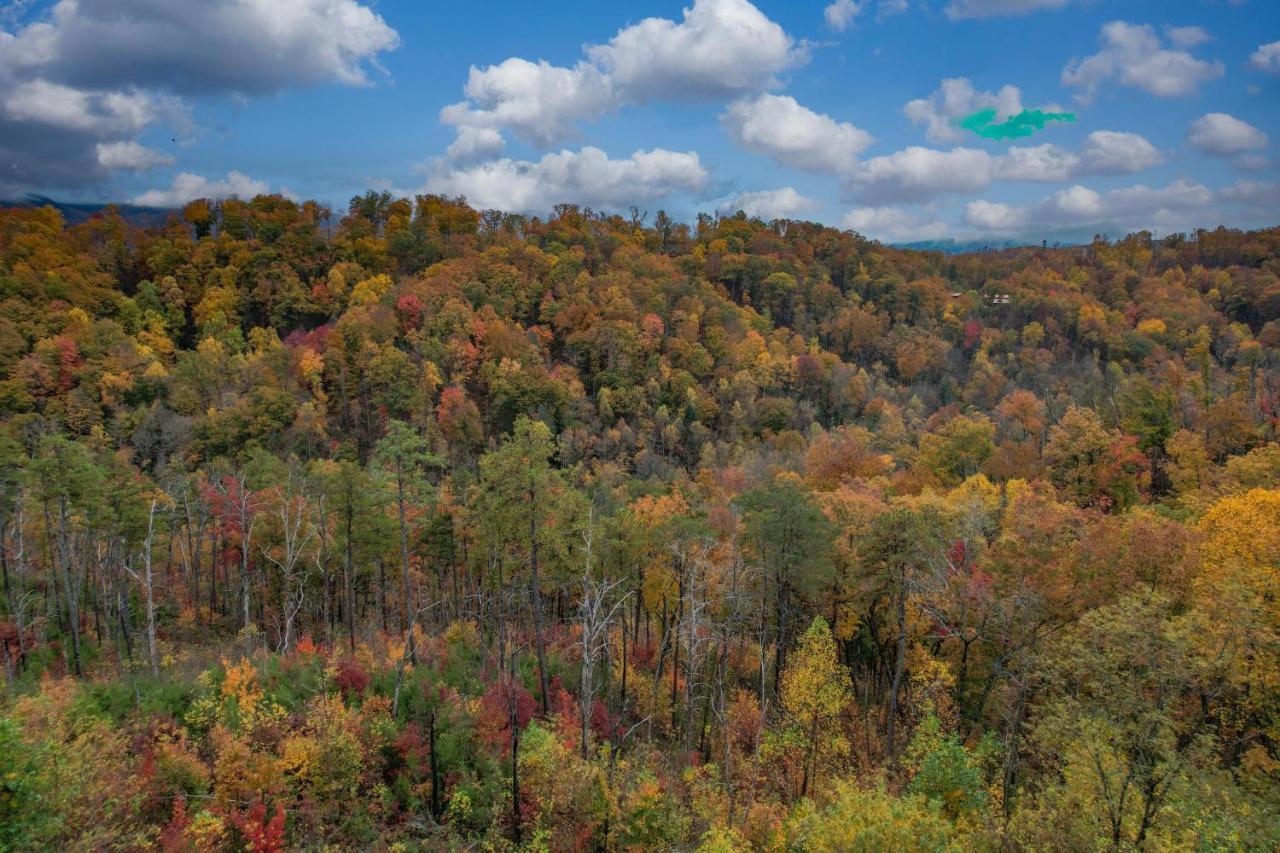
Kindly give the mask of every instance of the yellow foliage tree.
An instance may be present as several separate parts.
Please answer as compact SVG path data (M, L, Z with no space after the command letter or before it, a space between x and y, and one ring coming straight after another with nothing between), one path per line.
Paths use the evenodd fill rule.
M783 674L781 689L781 703L792 725L799 729L805 752L800 793L802 797L809 793L820 766L835 764L847 756L849 747L840 726L840 716L849 701L849 674L839 662L834 638L825 620L817 616L802 637Z
M1280 489L1253 489L1245 493L1221 498L1206 511L1199 524L1202 537L1200 573L1192 585L1203 625L1200 636L1205 661L1216 668L1226 668L1221 674L1237 689L1241 712L1240 727L1264 729L1270 738L1280 737Z

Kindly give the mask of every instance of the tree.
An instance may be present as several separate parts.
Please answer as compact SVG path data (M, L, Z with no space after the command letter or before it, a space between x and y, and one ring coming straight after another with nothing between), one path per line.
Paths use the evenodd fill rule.
M840 717L849 701L849 673L839 662L834 639L824 619L818 615L800 638L795 651L788 663L782 679L780 701L789 719L800 731L805 748L800 796L808 796L812 790L819 760L830 769L847 756L848 745L840 728Z
M909 601L918 583L918 576L925 572L931 562L939 559L942 551L942 519L931 509L915 510L901 506L877 516L865 534L859 547L863 574L874 583L873 601L886 600L894 626L892 674L887 692L885 714L885 733L886 752L892 759L897 757L895 736L908 649L907 645Z
M809 599L827 583L832 564L832 543L835 532L834 527L803 488L789 477L777 477L771 486L747 492L736 501L743 510L746 536L765 574L772 582L772 596L765 595L760 612L761 625L766 625L768 599L772 597L773 615L771 637L775 647L772 691L777 694L788 648L792 642L792 611L802 603L795 598ZM762 659L759 688L762 699L766 692L764 664Z
M1053 482L1081 506L1094 506L1115 511L1123 510L1138 500L1145 477L1143 473L1145 459L1137 449L1135 439L1106 429L1097 412L1073 405L1050 431L1044 454Z
M316 526L313 517L313 493L304 468L296 458L290 458L275 476L277 483L268 490L267 499L271 516L271 539L262 546L262 555L278 572L280 585L279 600L281 609L280 652L288 652L293 646L295 621L302 608L306 592L306 565L305 554L316 535Z
M65 605L64 620L71 642L71 660L76 676L82 676L79 580L73 582L71 568L77 561L73 531L73 511L100 497L101 476L87 450L81 445L59 435L50 435L42 439L32 466L35 496L41 504L47 537L53 540L54 562L57 572L54 582L55 591L60 586Z
M924 435L920 440L920 462L937 475L945 485L954 486L977 472L994 450L995 426L985 415L976 414L971 416L961 415L950 419L935 432Z
M1087 614L1048 651L1044 673L1047 694L1032 736L1038 755L1054 769L1047 788L1079 812L1071 821L1079 837L1058 838L1069 846L1092 847L1104 841L1113 847L1130 846L1140 850L1165 816L1170 795L1210 755L1211 741L1201 697L1213 692L1197 665L1188 623L1171 616L1168 599L1158 596L1131 596Z
M438 459L429 453L425 440L405 421L390 421L386 434L375 449L375 459L391 474L396 496L397 518L399 527L402 589L402 627L408 630L409 616L415 609L412 593L409 551L409 529L407 517L410 491L414 482L423 475L425 467L437 463Z
M581 519L583 504L581 496L569 486L562 473L550 464L555 450L550 431L544 423L523 417L517 419L512 436L498 448L481 458L478 498L480 521L491 544L503 554L517 558L528 567L528 588L531 601L543 714L550 712L550 693L545 651L542 582L543 562L549 562L554 569L567 566L572 548L572 532Z

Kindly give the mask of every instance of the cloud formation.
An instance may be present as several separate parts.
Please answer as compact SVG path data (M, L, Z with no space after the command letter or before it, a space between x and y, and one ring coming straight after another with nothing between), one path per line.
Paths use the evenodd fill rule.
M595 119L627 105L637 105L653 100L705 101L765 90L777 84L777 74L806 62L808 50L746 0L696 0L679 22L653 16L619 31L607 44L586 45L583 59L568 67L514 57L485 68L471 68L464 91L467 100L444 107L440 120L459 129L470 127L510 131L527 142L546 148L576 136L578 123Z
M751 216L767 220L799 217L812 212L819 207L818 202L802 195L792 187L788 186L781 189L743 192L721 205L718 210L723 214L731 215L740 210Z
M1218 156L1230 156L1265 148L1268 143L1268 136L1257 128L1226 113L1216 112L1204 115L1192 122L1188 132L1188 143L1193 147L1207 154Z
M1100 192L1078 184L1058 191L1031 205L1019 206L976 200L966 205L962 222L984 234L1007 236L1040 236L1046 238L1064 234L1079 234L1083 228L1120 233L1157 229L1164 231L1187 229L1203 222L1197 222L1214 200L1213 193L1202 184L1181 180L1160 188L1139 185Z
M874 141L869 133L847 122L838 122L830 117L805 108L790 96L762 94L734 101L721 117L721 122L730 137L739 145L748 150L767 155L779 163L805 171L823 173L841 173L853 168L859 154Z
M233 170L223 179L209 179L202 176L186 172L179 173L168 188L151 190L134 197L133 203L140 206L157 207L179 207L194 199L205 198L218 199L233 195L246 199L269 192L269 185L263 181L255 180L244 174Z
M1280 74L1280 41L1275 41L1258 47L1250 56L1250 63L1256 69L1266 72Z
M896 207L866 207L849 210L841 220L841 226L864 236L886 242L905 242L942 239L950 236L951 229L949 225L923 211L914 211Z
M855 0L836 0L824 8L824 18L827 25L832 29L838 32L843 32L851 25L864 6Z
M914 146L860 163L843 183L847 197L874 205L926 201L942 196L983 191L995 181L1045 182L1063 181L1086 176L1136 173L1159 163L1164 159L1157 148L1139 134L1112 131L1096 131L1088 135L1078 151L1073 152L1048 143L1035 146L1012 146L1005 153L993 155L983 150L963 147L943 150Z
M379 55L398 46L400 36L368 6L353 0L60 0L46 13L8 33L0 29L0 156L11 166L4 181L14 187L85 186L103 181L114 168L135 170L146 162L160 166L160 158L139 159L138 152L117 146L132 142L146 129L162 122L184 136L191 129L186 97L214 94L259 95L320 83L365 85Z
M96 147L97 160L105 169L135 172L147 171L174 164L174 159L168 152L146 147L134 141L122 141L124 142L99 143Z
M1082 90L1077 98L1084 102L1089 101L1103 83L1113 80L1122 85L1137 88L1159 97L1173 97L1193 94L1201 84L1221 77L1225 71L1221 62L1198 59L1185 50L1165 48L1152 26L1130 24L1123 21L1113 21L1103 26L1100 36L1103 46L1099 53L1069 62L1062 72L1062 84Z
M547 154L535 162L505 158L442 171L431 176L427 183L428 191L453 196L464 196L477 208L544 214L558 203L573 203L596 208L621 208L631 204L659 200L677 192L692 193L703 191L710 177L695 152L677 152L661 149L638 151L624 159L612 159L599 148L585 147L578 151L565 150Z

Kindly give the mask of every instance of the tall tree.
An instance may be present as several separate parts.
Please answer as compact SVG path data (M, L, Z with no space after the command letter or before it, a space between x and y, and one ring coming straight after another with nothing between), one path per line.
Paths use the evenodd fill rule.
M481 458L479 491L480 519L494 545L527 566L543 713L550 712L550 690L546 659L543 596L544 570L549 567L558 574L569 566L575 538L573 531L581 522L586 504L581 495L569 485L562 472L551 465L555 447L549 428L542 422L521 417L516 422L513 434L503 445Z

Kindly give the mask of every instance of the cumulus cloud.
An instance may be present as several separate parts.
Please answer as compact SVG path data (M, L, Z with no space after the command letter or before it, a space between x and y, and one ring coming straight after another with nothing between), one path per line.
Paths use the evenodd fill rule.
M514 57L492 66L471 69L463 92L467 100L445 107L439 116L445 124L505 130L544 148L576 135L576 124L600 117L621 107L655 100L706 100L765 90L777 84L777 74L807 61L807 50L747 0L696 0L679 22L653 16L621 30L607 43L584 47L585 58L568 67Z
M1193 47L1211 40L1211 36L1203 28L1196 26L1182 26L1180 27L1166 27L1166 33L1170 42L1176 47L1185 48Z
M1251 181L1241 180L1219 191L1218 196L1222 203L1233 211L1240 220L1268 226L1275 224L1275 211L1280 208L1280 181Z
M151 207L177 207L195 199L204 198L218 199L233 195L243 198L248 198L269 192L269 187L266 182L255 180L240 172L232 170L221 180L211 180L202 176L185 172L179 173L167 189L155 189L142 193L133 199L134 204Z
M86 91L40 79L16 83L3 98L4 117L16 122L27 122L100 136L136 134L159 117L179 109L173 99L152 95L138 90L120 91Z
M830 117L807 109L790 96L763 94L734 101L721 117L721 122L733 140L746 149L767 155L779 163L806 171L836 173L847 171L855 165L858 156L873 140L870 134L847 122L838 122Z
M366 83L379 55L398 46L399 36L370 7L354 0L59 0L47 11L0 35L0 156L9 166L5 181L19 187L80 186L101 182L112 168L135 169L140 161L116 148L99 157L99 146L134 142L141 129L164 121L178 134L190 133L190 121L184 98L208 94L262 95L294 86L331 82L355 85Z
M1049 143L1033 146L1012 146L1005 153L993 155L983 150L960 147L944 150L914 146L861 162L846 176L843 185L847 196L872 204L919 202L950 194L962 194L984 190L995 181L1054 182L1095 175L1131 174L1161 163L1164 155L1141 135L1112 131L1095 131L1087 136L1079 150L1073 152Z
M964 222L984 233L1013 233L1022 228L1025 223L1025 212L1020 208L1006 204L978 199L966 205L964 216Z
M741 193L720 206L719 211L727 216L742 210L748 215L766 220L792 218L811 212L819 206L818 202L802 195L791 186L773 190L753 191Z
M367 68L381 53L398 47L399 35L370 8L354 0L192 0L58 0L49 17L30 24L11 37L8 65L37 70L41 76L76 87L111 88L134 86L189 93L234 91L249 94L272 92L293 86L332 82L362 84L368 81Z
M985 189L993 178L993 158L985 151L960 147L945 151L916 146L912 146L890 154L872 158L859 165L846 181L845 187L848 195L871 204L925 200L939 195L971 192Z
M859 208L848 211L842 219L842 226L870 238L888 242L904 242L941 239L950 236L951 230L949 225L924 212L889 206Z
M1155 146L1143 137L1133 133L1102 130L1090 133L1081 148L1080 153L1081 167L1074 174L1079 175L1128 174L1138 172L1162 162L1164 157Z
M702 191L710 178L695 152L676 152L663 149L636 152L626 159L612 159L599 148L585 147L579 151L564 150L546 155L536 162L505 158L437 172L427 182L428 191L454 196L463 195L476 207L531 213L546 213L555 204L569 202L600 208L622 208L632 204L656 200L677 193Z
M1198 59L1185 50L1165 47L1151 25L1137 25L1115 20L1103 26L1100 37L1103 45L1098 53L1068 63L1061 74L1062 84L1083 90L1077 97L1080 101L1089 101L1103 83L1113 79L1122 85L1138 88L1158 97L1172 97L1193 94L1200 84L1222 77L1224 68L1221 62Z
M455 139L446 150L446 158L449 162L461 164L475 162L495 157L505 148L505 141L500 133L492 128L466 126L459 128Z
M1058 146L1046 143L1036 146L1011 147L1006 153L993 158L993 177L1005 180L1054 182L1092 175L1132 174L1163 162L1162 153L1145 138L1137 134L1111 131L1096 131L1089 134L1077 152L1068 151Z
M587 47L587 54L608 72L610 78L633 103L655 98L697 99L722 96L773 86L777 74L807 59L807 51L747 0L695 0L680 23L654 16L622 30L606 45Z
M1081 166L1081 158L1076 154L1053 144L1046 143L1034 146L1011 146L1006 153L993 158L994 178L1016 181L1063 181L1077 173Z
M978 91L967 78L949 78L941 81L940 87L926 98L912 100L904 106L903 113L913 124L925 126L926 138L936 143L953 143L963 140L963 131L955 125L957 120L983 109L996 109L998 122L1023 110L1020 89L1011 85L1005 85L998 92Z
M95 148L98 161L105 169L140 172L174 164L174 158L166 152L144 146L134 141L99 143Z
M507 128L522 138L544 147L577 135L575 125L582 120L597 118L617 107L619 102L613 83L600 69L583 61L571 68L555 66L543 61L535 63L519 58L510 58L497 65L482 69L471 67L464 92L468 100L443 107L440 114L441 121L456 126L460 136L475 128L498 132L498 128Z
M853 0L836 0L825 7L824 12L824 19L829 27L838 32L843 32L851 25L856 17L862 10L862 4Z
M1215 112L1204 115L1192 122L1189 129L1187 139L1191 146L1207 154L1219 156L1230 156L1265 148L1268 143L1268 136L1257 128L1226 113Z
M1205 218L1212 210L1214 195L1206 186L1188 181L1176 181L1162 188L1137 185L1100 193L1088 187L1077 185L1058 191L1031 205L1017 206L982 200L967 203L963 216L964 224L984 234L1031 237L1080 234L1087 230L1127 233L1142 230L1183 230L1204 224Z
M1259 46L1250 56L1250 63L1255 68L1266 72L1280 74L1280 40Z

